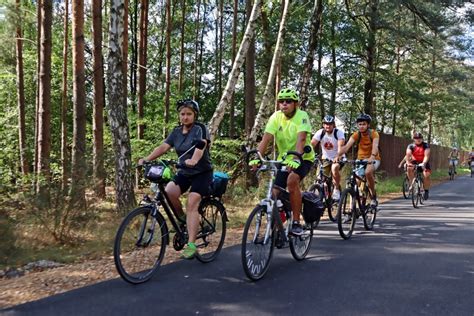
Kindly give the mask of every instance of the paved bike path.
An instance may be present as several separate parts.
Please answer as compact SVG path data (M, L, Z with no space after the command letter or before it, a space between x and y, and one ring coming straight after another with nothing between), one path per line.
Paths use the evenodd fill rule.
M261 281L251 282L246 279L240 261L240 246L225 248L215 262L204 264L195 261L182 261L164 266L150 282L137 286L130 285L119 279L104 282L8 309L0 312L7 315L169 315L245 314L250 315L402 315L474 315L474 179L459 177L454 180L432 188L430 199L416 211L411 204L411 200L398 199L382 204L373 233L364 231L361 218L351 240L345 241L339 237L335 223L321 222L307 260L296 262L291 256L289 249L276 249L267 275Z

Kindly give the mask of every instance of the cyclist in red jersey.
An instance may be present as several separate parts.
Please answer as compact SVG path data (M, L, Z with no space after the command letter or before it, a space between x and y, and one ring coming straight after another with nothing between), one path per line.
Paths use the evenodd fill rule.
M411 184L413 182L414 176L415 168L417 164L422 164L424 180L424 199L427 200L429 196L430 180L431 170L429 162L430 154L430 149L429 144L423 141L423 137L421 133L417 132L413 134L414 143L408 145L406 153L407 175Z

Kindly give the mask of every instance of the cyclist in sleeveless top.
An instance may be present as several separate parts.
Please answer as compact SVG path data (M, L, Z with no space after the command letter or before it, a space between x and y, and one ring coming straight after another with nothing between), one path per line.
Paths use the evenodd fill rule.
M448 156L449 163L450 167L453 163L454 165L454 174L457 174L456 169L456 167L458 163L459 159L459 152L457 148L458 147L453 147Z
M278 187L285 188L287 187L290 195L290 202L293 214L292 235L301 235L303 231L300 221L300 213L302 206L302 198L300 182L309 172L312 166L314 158L314 152L304 153L304 147L310 144L311 127L308 114L304 111L298 108L298 104L299 98L295 90L287 88L281 90L278 94L277 98L280 110L272 114L266 125L264 135L257 149L263 155L265 154L268 146L274 139L279 153L278 159L282 159L282 156L289 151L297 151L303 155L303 161L295 160L290 155L283 163L288 167L288 171L278 171L274 184L273 192L276 196L279 190ZM255 168L259 161L253 160L248 164Z
M321 142L322 156L323 159L328 159L323 163L324 173L328 178L331 174L334 186L334 190L331 197L336 201L340 199L340 189L341 191L340 182L340 171L344 165L342 161L336 162L337 153L345 143L344 131L335 128L335 121L334 117L330 115L326 115L323 120L323 128L317 131L313 137L311 143L314 149Z
M379 135L376 131L369 128L372 119L370 115L363 113L361 113L356 120L358 131L354 132L347 143L341 149L338 153L337 160L341 158L343 154L347 152L354 144L358 144L357 155L357 159L360 160L367 161L368 163L365 170L365 175L370 193L372 198L371 203L371 207L377 207L378 203L375 186L375 171L379 168L381 161L379 150Z
M406 150L407 174L410 184L412 183L415 176L415 168L417 164L422 164L424 180L424 198L426 201L429 197L429 190L431 183L430 178L431 172L431 168L429 163L430 153L430 148L429 144L423 141L423 137L421 133L415 132L413 135L413 143L409 145Z
M174 129L161 145L155 148L151 154L144 158L139 160L138 164L140 165L147 161L151 161L161 156L174 147L178 157L178 163L182 166L172 181L167 184L166 191L174 208L178 214L176 214L181 220L185 219L188 231L189 241L182 253L182 257L186 259L193 259L197 251L195 243L196 237L198 232L199 220L198 208L202 197L210 194L210 186L212 182L213 169L211 163L209 151L210 137L207 128L202 124L196 121L199 113L199 106L197 102L190 99L178 101L176 109L179 113L180 125ZM187 215L185 215L179 197L188 190L191 189L188 197L186 209Z

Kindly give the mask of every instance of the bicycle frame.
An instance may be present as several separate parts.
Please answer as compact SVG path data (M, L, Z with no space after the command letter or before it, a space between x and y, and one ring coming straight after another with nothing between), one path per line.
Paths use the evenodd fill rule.
M350 162L353 166L350 177L349 176L348 185L345 187L351 187L354 191L356 195L357 199L356 200L358 204L360 212L361 211L365 211L366 206L365 203L362 203L360 191L359 186L357 182L357 180L361 182L361 184L364 184L364 191L368 192L367 181L365 177L360 177L357 173L358 170L365 167L367 163L363 164L362 161L356 161L348 161L346 162ZM360 166L356 167L357 164L360 164Z

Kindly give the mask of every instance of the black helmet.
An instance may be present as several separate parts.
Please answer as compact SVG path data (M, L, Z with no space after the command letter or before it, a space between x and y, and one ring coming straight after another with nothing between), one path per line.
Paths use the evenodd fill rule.
M413 134L413 139L422 139L423 137L421 133L420 132L416 132L414 133Z
M372 119L370 115L363 113L362 113L357 117L356 122L358 123L364 121L365 121L369 124L370 124Z
M178 100L176 106L176 110L179 111L183 107L190 107L196 114L197 116L199 113L199 104L195 101L191 99L185 99L183 100Z
M331 124L335 124L335 119L334 117L330 115L326 115L323 119L323 123Z

